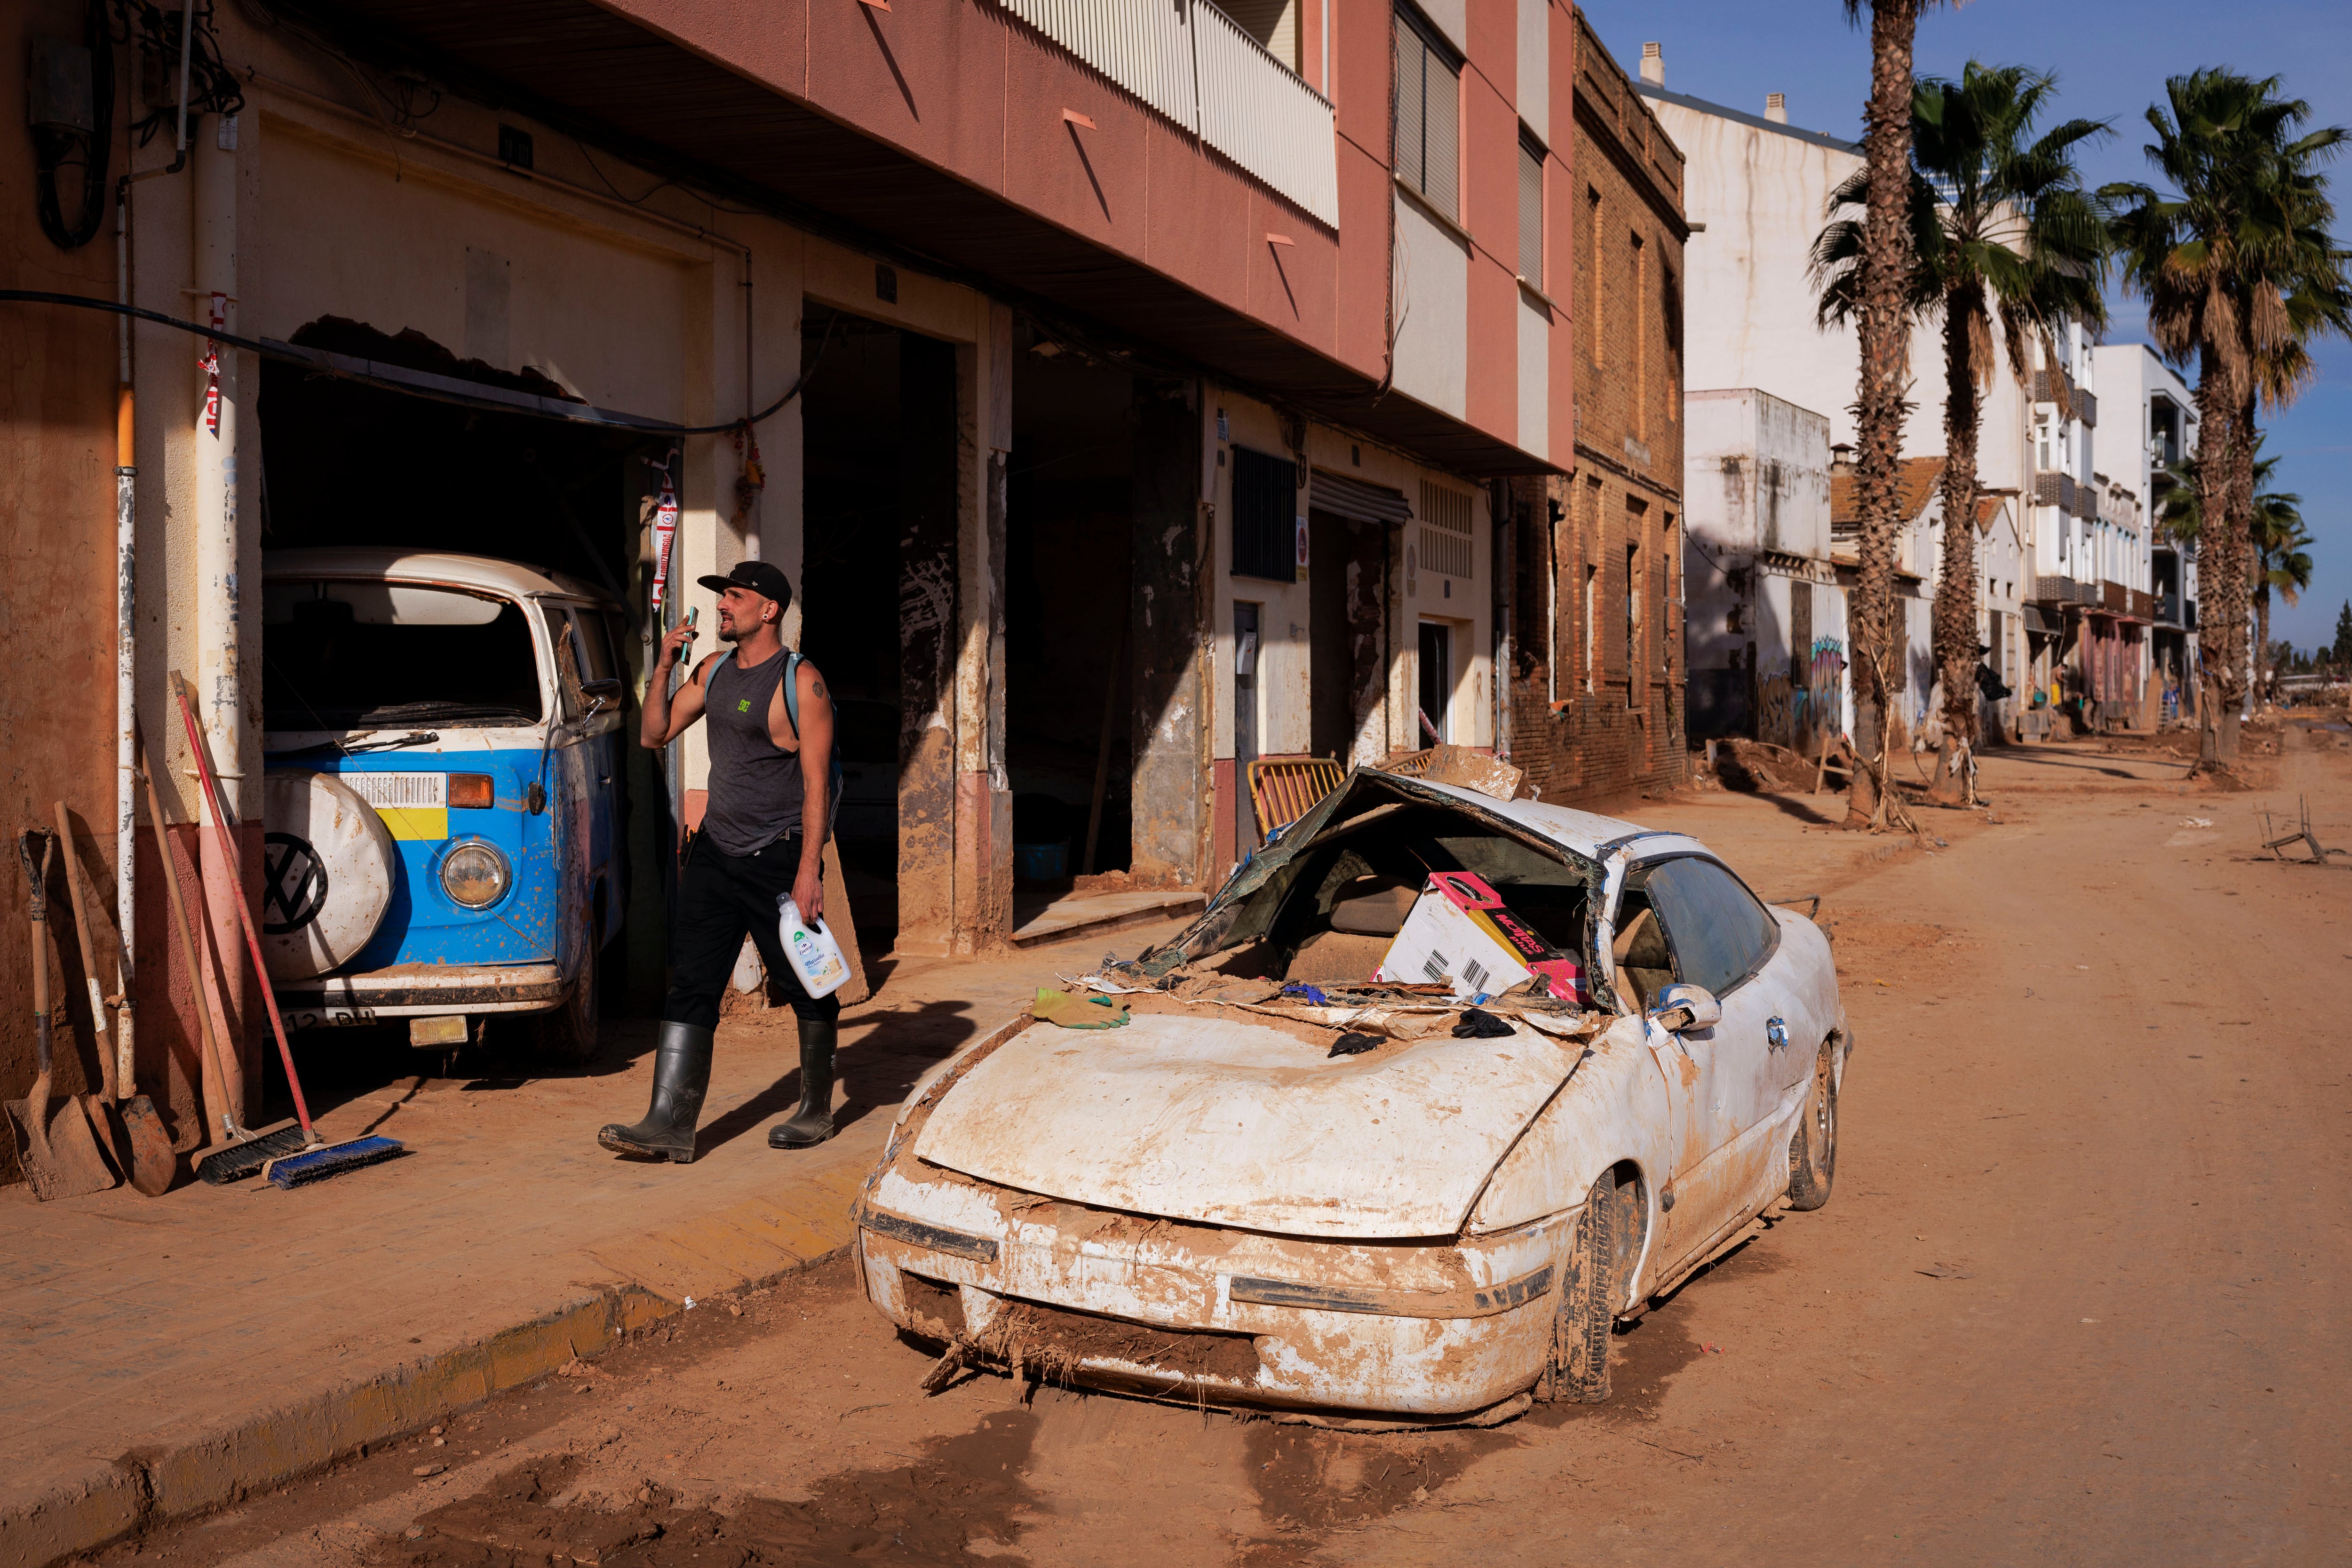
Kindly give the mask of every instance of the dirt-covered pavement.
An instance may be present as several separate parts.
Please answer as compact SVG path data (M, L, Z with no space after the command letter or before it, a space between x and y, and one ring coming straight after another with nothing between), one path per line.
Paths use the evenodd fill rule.
M669 1329L281 1492L110 1551L100 1561L241 1565L941 1563L1000 1556L1035 1563L2340 1563L2352 1559L2352 1335L2347 1173L2352 1119L2352 874L2257 858L2262 820L2307 793L2321 838L2352 846L2352 753L2341 735L2291 727L2265 789L2221 795L2182 786L2176 763L2081 744L1990 759L1982 782L1992 813L1926 813L1931 844L1873 857L1811 820L1833 802L1702 795L1627 809L1717 842L1769 897L1822 891L1858 1045L1846 1082L1836 1188L1827 1209L1787 1216L1621 1333L1614 1403L1545 1409L1494 1432L1362 1436L1049 1390L1025 1408L1003 1379L971 1377L932 1398L916 1390L930 1362L862 1302L840 1260L749 1296L701 1301Z

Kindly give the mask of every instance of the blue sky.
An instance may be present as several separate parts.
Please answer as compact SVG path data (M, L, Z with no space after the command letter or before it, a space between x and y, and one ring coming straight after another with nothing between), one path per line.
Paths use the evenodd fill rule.
M1916 68L1923 74L1956 75L1969 58L2054 70L2060 79L2061 114L2112 120L2116 135L2090 150L2085 168L2093 182L2154 179L2142 150L2150 138L2144 110L2161 98L2165 78L2208 64L2283 78L2286 91L2311 103L2315 125L2352 125L2352 4L2333 0L2185 4L2183 0L1977 0L1959 8L1929 12L1920 24ZM1643 41L1663 43L1668 89L1760 114L1767 92L1785 92L1792 123L1857 140L1870 68L1865 33L1848 24L1839 0L1589 0L1583 10L1622 67L1637 72ZM2266 453L2282 456L2275 482L2302 495L2304 517L2315 539L2314 586L2297 610L2273 605L2273 634L2305 647L2332 639L2338 606L2352 596L2352 345L2334 339L2319 346L2320 375L2292 408L2269 417ZM2116 300L2108 342L2144 341L2143 312L2136 300ZM2352 155L2334 162L2341 237L2352 241Z

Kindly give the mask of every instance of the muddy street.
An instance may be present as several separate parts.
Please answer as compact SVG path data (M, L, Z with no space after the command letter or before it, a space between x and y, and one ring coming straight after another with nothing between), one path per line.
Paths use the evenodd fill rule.
M1819 1213L1784 1214L1616 1337L1616 1397L1606 1406L1545 1406L1497 1430L1362 1436L1047 1388L1027 1405L1003 1377L965 1374L935 1396L918 1392L932 1357L894 1335L839 1258L762 1289L706 1300L650 1335L277 1493L108 1551L100 1563L385 1565L919 1563L994 1557L1037 1563L1414 1563L1507 1551L1571 1562L2335 1563L2351 1556L2348 1272L2347 1004L2352 1004L2352 873L2260 858L2263 820L2307 795L2321 839L2352 841L2352 753L2289 728L2267 788L2226 795L2182 786L2177 761L2077 745L2000 755L1985 765L1990 813L1927 813L1933 844L1858 858L1849 837L1810 826L1806 802L1712 793L1628 807L1633 816L1707 837L1767 894L1821 891L1857 1047L1846 1083L1835 1193Z

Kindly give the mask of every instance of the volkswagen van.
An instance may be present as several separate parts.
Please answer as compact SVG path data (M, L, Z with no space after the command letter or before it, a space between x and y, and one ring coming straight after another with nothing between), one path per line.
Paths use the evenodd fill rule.
M454 1046L478 1037L487 1016L524 1015L541 1049L581 1060L595 1049L599 956L617 933L625 903L622 811L625 668L616 657L625 613L614 595L582 581L500 559L384 548L343 547L269 552L264 558L264 870L261 891L265 956L287 1024L297 1028L406 1020L412 1044Z

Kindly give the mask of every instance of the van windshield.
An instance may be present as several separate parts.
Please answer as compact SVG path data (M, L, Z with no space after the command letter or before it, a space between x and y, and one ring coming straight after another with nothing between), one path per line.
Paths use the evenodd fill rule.
M429 585L357 581L268 582L264 590L265 726L278 731L362 729L408 724L461 728L537 722L541 714L540 679L531 630L522 605L512 602Z

